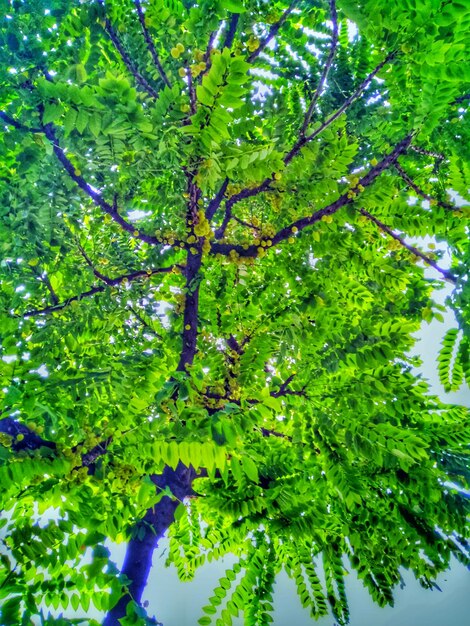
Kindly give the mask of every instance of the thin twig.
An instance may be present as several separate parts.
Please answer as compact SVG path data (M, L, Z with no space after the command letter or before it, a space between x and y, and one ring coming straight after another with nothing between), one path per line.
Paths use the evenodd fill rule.
M445 160L445 156L443 154L430 151L420 147L411 144L410 149L417 153L422 155L427 156L438 159L439 160Z
M363 93L380 70L389 62L394 59L397 53L393 51L386 56L384 60L375 67L365 79L354 93L346 99L344 103L314 131L309 135L305 135L298 140L288 154L284 157L284 163L287 165L297 154L304 146L315 138L320 134L346 111L356 100L360 98Z
M182 267L174 265L162 268L155 268L147 270L138 270L112 279L108 279L107 285L98 285L86 291L71 297L58 304L34 310L28 311L23 314L16 316L26 318L49 314L63 309L72 303L105 291L109 287L114 287L126 282L130 282L143 278L147 278L155 274L162 273L168 273L172 271L174 267Z
M89 184L85 180L81 174L77 174L75 168L59 144L54 128L52 124L48 124L43 127L43 131L48 139L52 144L54 153L63 166L69 176L77 185L81 189L89 196L91 200L107 214L127 232L134 237L143 241L151 245L161 245L162 243L158 238L141 232L131 223L126 221L118 212L115 206L110 205L102 196L102 195ZM173 245L179 245L179 242Z
M106 284L110 286L112 279L104 275L96 269L93 263L88 255L77 239L77 246L81 254L85 260L88 266L92 269L93 273L98 279L102 280Z
M145 17L140 0L134 0L136 6L140 24L144 38L155 65L162 79L167 87L171 89L171 84L166 74L158 56L155 46L145 23Z
M299 0L294 0L288 8L284 12L280 19L278 21L271 25L267 35L261 40L259 45L257 49L252 52L247 59L249 63L253 62L275 36L286 21L288 17L295 7L298 1Z
M427 264L435 269L447 280L455 284L457 281L456 277L451 272L440 267L435 261L415 247L407 243L402 236L399 235L390 228L368 212L362 208L358 211L364 216L371 221L381 230L397 241L412 254L421 259Z
M410 187L419 195L431 203L434 203L438 206L447 210L453 211L458 210L458 208L448 203L440 201L434 198L428 194L423 191L408 175L398 163L397 161L395 164L395 168L398 172L400 176L406 183Z
M130 57L125 50L121 42L108 17L106 15L104 19L105 23L105 30L114 46L128 70L133 76L139 85L154 98L158 97L157 91L150 85L146 79L138 70L132 59ZM98 0L99 3L105 11L105 5L104 0Z
M334 59L338 40L338 24L335 0L330 0L330 13L333 26L332 31L332 36L329 53L318 84L312 99L305 116L304 121L300 133L302 137L304 136L310 123L315 106L320 96L327 78Z

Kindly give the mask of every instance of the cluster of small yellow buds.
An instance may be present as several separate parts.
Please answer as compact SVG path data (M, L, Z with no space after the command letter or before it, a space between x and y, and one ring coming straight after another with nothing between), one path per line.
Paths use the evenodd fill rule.
M247 43L247 47L250 52L253 52L258 49L260 43L258 38L252 35L251 35Z
M199 76L206 68L206 64L203 60L197 64L193 65L192 65L190 69L192 77L195 78Z
M210 252L211 246L210 242L206 239L205 240L203 244L202 249L203 254L207 254Z
M172 57L176 59L180 57L180 56L184 51L185 49L183 45L184 44L178 43L176 46L171 49L170 53Z
M357 194L353 190L349 190L347 193L347 198L352 199L354 199L355 198Z
M226 192L227 196L230 196L238 193L241 191L242 187L243 186L231 183L227 186Z
M333 222L333 216L331 215L324 215L323 217L322 215L321 221L329 224Z
M203 210L199 210L197 215L198 219L197 223L194 227L194 233L199 237L209 237L212 233L209 222L206 218Z
M176 305L175 309L175 313L178 315L182 313L184 309L185 305L186 298L184 294L182 293L177 293L175 296Z
M0 433L0 445L2 445L5 447L11 447L12 443L13 440L11 436L5 433ZM18 441L18 436L17 439Z
M239 259L239 255L237 251L233 249L229 251L229 257L232 261L236 261Z

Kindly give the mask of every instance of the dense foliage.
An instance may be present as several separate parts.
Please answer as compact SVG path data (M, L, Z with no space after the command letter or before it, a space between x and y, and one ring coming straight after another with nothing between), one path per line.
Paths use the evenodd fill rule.
M171 539L168 560L186 581L203 562L231 552L238 557L194 622L221 626L243 611L245 624L261 626L271 621L273 584L282 567L295 582L300 600L315 618L331 611L340 625L349 621L344 569L353 568L379 605L391 604L402 566L410 569L424 587L433 587L436 574L447 568L452 555L468 564L469 410L441 402L415 372L409 352L421 323L442 315L431 294L445 279L455 286L450 302L459 324L446 335L438 366L445 388L454 389L470 379L469 246L470 130L468 114L470 83L470 5L464 0L337 0L155 0L1 0L0 47L0 195L1 489L0 617L2 625L97 623L86 616L91 602L104 613L104 625L152 624L141 602L156 545L167 530ZM121 571L111 560L106 541L129 543ZM434 241L450 250L452 268L443 269ZM70 606L84 619L56 617ZM424 267L433 266L435 278L425 278Z

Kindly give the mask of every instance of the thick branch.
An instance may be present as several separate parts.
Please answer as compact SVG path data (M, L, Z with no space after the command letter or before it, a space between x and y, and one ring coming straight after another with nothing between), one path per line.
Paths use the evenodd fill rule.
M125 50L121 42L108 17L105 16L105 30L129 72L132 74L137 84L141 86L148 94L157 99L158 95L155 89L151 86L142 74L140 73L132 60ZM104 11L104 0L98 0Z
M183 329L182 338L183 344L179 362L177 367L177 371L186 371L187 366L192 364L197 350L198 320L199 296L199 285L201 277L199 271L201 266L202 256L199 250L195 255L188 251L188 256L186 270L185 301L183 320Z
M171 88L171 84L166 74L158 56L155 46L148 30L145 23L145 16L143 12L142 7L140 0L134 0L136 6L140 24L144 38L155 65L162 79L167 87Z
M305 116L301 131L301 137L305 136L305 134L310 123L315 106L320 96L327 78L334 59L335 54L338 41L338 24L336 6L335 0L330 0L330 13L333 26L332 38L329 53L318 84L308 109Z
M151 245L161 245L161 241L155 237L138 231L132 223L128 222L118 213L117 209L106 201L99 192L86 182L82 175L76 173L75 168L59 144L54 128L51 124L47 124L42 128L48 140L52 143L54 153L70 177L77 185L81 189L89 196L91 200L107 214L127 232L134 237L143 241Z
M169 486L174 498L163 496L161 500L153 507L149 509L142 520L137 526L134 537L129 541L122 569L121 574L130 580L126 593L108 613L102 626L120 626L119 619L125 616L127 605L133 601L140 604L152 564L152 557L155 549L167 530L174 521L174 513L180 502L193 493L191 486L196 474L193 468L187 468L180 462L175 471L167 466L160 476L153 476L152 479L158 489L163 490ZM139 538L137 532L143 528L143 537Z
M295 7L297 3L297 0L294 0L291 4L286 10L278 21L271 25L267 35L261 40L259 45L257 49L251 53L247 59L249 63L253 62L266 47L269 43L276 35L280 29L286 21L288 17Z
M55 442L44 439L37 434L25 425L10 417L0 419L0 432L9 435L12 439L12 450L15 452L26 450L34 451L44 447L55 451L57 447ZM105 453L111 441L111 438L107 438L95 446L90 450L82 454L81 459L81 467L89 467L93 465L97 459ZM77 445L71 450L76 452ZM17 439L19 435L23 438Z
M229 183L229 179L225 178L219 190L214 198L210 201L206 210L206 218L209 222L211 220L219 207L224 197L227 188Z
M233 43L235 36L238 24L239 18L239 14L232 14L229 25L229 29L226 36L222 49L226 48L230 49Z
M387 226L369 213L364 208L360 209L360 213L375 224L379 229L387 234L397 241L412 254L421 259L427 264L435 269L447 280L455 284L456 282L456 277L451 272L440 267L435 261L415 247L407 243L406 242L403 237L394 232L391 228Z
M395 168L398 172L401 178L405 181L407 185L411 188L420 196L432 203L434 203L444 209L453 211L459 208L454 206L449 203L439 201L423 191L408 175L398 163L395 163Z
M72 303L105 291L109 287L117 286L126 281L131 282L143 278L147 278L152 275L159 273L167 273L172 271L174 266L150 269L148 270L138 270L112 279L106 277L105 285L98 285L86 291L71 297L60 303L39 309L28 311L20 316L26 318L49 314L63 309Z
M15 128L16 129L28 132L37 133L42 133L44 132L42 128L29 127L19 122L4 112L0 110L0 117L6 124Z

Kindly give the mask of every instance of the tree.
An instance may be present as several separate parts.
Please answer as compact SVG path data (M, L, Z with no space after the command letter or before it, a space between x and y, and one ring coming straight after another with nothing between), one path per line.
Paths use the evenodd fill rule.
M391 605L402 567L410 568L423 586L433 588L436 574L446 569L452 555L468 564L469 411L432 396L408 354L421 323L442 315L431 294L446 280L455 285L451 301L459 324L446 335L439 363L441 378L450 390L469 380L468 211L470 172L468 3L443 0L353 1L172 0L4 1L1 28L1 311L2 401L0 470L3 533L0 582L2 624L30 624L39 614L42 624L84 623L44 614L48 607L80 609L86 617L91 602L106 615L104 625L153 623L141 603L155 548L166 531L170 536L169 560L187 580L203 562L233 552L238 558L209 599L198 624L227 624L242 610L246 624L269 624L273 583L281 567L294 579L301 602L315 618L331 611L340 625L349 621L343 568L353 567L376 602ZM105 541L129 542L121 571L111 561ZM452 257L451 269L442 268L434 240L444 243ZM424 266L435 268L435 278L425 277Z

